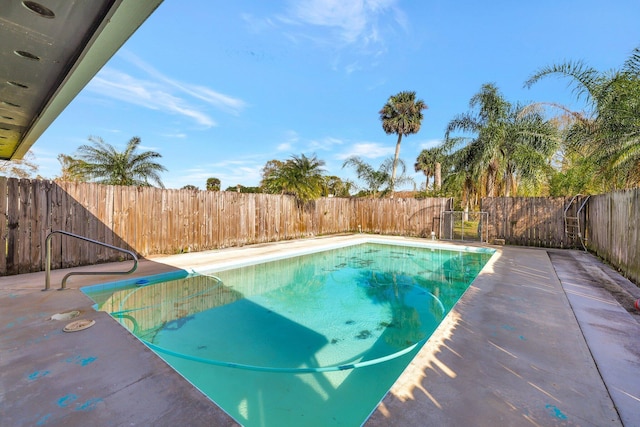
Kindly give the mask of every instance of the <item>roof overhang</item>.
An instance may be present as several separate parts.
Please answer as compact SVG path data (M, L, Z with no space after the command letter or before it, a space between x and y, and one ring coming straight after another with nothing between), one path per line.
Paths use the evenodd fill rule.
M0 160L17 160L22 158L38 138L115 53L160 4L163 0L13 0L3 3L0 9Z

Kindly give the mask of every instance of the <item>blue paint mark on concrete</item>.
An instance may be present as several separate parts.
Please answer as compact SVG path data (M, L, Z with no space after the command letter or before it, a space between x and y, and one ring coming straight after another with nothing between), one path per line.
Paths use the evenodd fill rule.
M549 404L548 404L544 407L549 410L552 415L559 419L565 420L568 418L567 417L560 409L553 405Z
M85 402L84 404L80 405L79 404L76 408L77 411L90 411L94 410L97 404L103 400L104 399L98 398L93 398L95 399L90 399Z
M521 336L520 334L519 339L523 341L527 341L526 336L525 338L522 334Z
M78 355L76 356L67 358L64 362L77 364L82 366L86 366L92 363L97 360L97 356L91 356L83 358L82 356Z
M51 416L51 414L46 414L37 421L36 425L39 426L45 425L45 424L47 421Z
M15 327L15 322L11 322L7 324L4 327L4 329L8 329L13 327L14 325Z
M58 406L62 408L68 407L71 403L78 399L78 396L74 394L69 394L65 396L64 396L57 401Z
M515 329L516 328L509 325L502 325L502 328L509 331L514 331Z
M47 370L43 371L35 371L32 373L28 375L28 379L31 380L35 380L43 377L48 375L51 372Z
M38 313L38 314L27 316L22 316L15 318L12 322L5 324L4 329L8 329L32 319L37 319L48 316L44 313Z
M97 357L91 356L80 360L80 364L81 366L85 366L92 363L96 360L97 360Z

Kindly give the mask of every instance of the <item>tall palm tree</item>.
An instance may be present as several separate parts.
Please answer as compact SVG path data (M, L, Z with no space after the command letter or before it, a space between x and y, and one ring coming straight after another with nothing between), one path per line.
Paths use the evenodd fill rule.
M574 114L576 119L568 129L566 138L568 147L576 152L586 153L586 161L594 160L599 166L598 176L612 189L634 187L640 184L640 47L636 47L621 69L604 72L600 72L580 61L574 61L543 67L533 74L525 83L525 87L530 87L543 78L554 75L570 79L574 91L578 98L584 98L587 103L589 110L586 115Z
M98 137L90 137L89 139L94 145L83 145L79 147L77 156L71 159L71 164L69 168L71 173L99 183L110 185L139 186L150 186L149 180L164 189L159 173L168 170L163 166L153 160L162 157L159 153L152 151L137 152L141 140L138 136L130 139L124 151L121 152Z
M477 174L476 165L480 163L479 156L479 144L469 143L452 152L445 157L445 167L446 173L443 182L443 190L445 194L454 195L460 195L461 204L461 208L473 210L479 195L482 191L482 177ZM465 138L458 137L458 139L464 142Z
M479 92L472 97L470 104L472 111L457 116L448 124L445 135L445 150L450 151L461 145L470 145L468 155L457 157L461 160L469 163L465 165L459 165L458 169L467 171L474 180L484 182L485 196L494 197L501 189L504 196L510 196L518 179L525 180L537 177L539 171L547 166L550 158L558 147L557 129L552 122L545 120L538 110L525 108L519 105L513 106L503 98L494 84L484 84ZM471 136L459 137L452 137L453 132L462 132Z
M278 167L272 167L263 180L263 186L268 193L278 194L287 194L292 195L304 202L316 199L321 197L325 189L326 180L325 180L323 167L326 162L317 158L315 154L309 158L302 153L300 156L293 156ZM273 162L271 166L276 165Z
M469 153L474 155L462 157L467 161L474 162L458 169L470 170L473 179L480 181L484 175L485 181L486 195L490 197L494 196L499 166L499 160L497 156L499 149L499 141L503 140L504 130L503 124L506 120L510 106L500 93L494 84L484 84L479 92L472 97L469 103L470 108L478 110L461 114L455 117L447 126L445 134L445 150L455 149L457 144L463 143L475 146ZM459 131L466 133L471 133L473 137L461 138L452 138L452 133Z
M382 123L383 130L388 134L398 134L396 145L394 159L391 176L391 187L390 189L393 195L396 182L396 170L399 158L400 148L401 142L403 135L416 134L420 129L423 116L422 111L428 108L424 101L416 99L416 92L412 91L404 91L390 97L387 102L379 112Z

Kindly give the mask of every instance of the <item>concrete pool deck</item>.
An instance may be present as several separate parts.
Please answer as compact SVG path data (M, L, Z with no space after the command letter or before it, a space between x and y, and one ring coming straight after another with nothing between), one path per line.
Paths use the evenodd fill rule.
M565 425L597 426L640 425L640 317L625 310L601 284L610 281L635 298L640 298L640 290L594 257L581 251L510 247L494 247L499 250L369 418L365 426L414 425L458 426L463 425L542 426ZM94 312L91 301L77 289L85 285L122 280L122 276L72 276L67 283L71 290L42 292L45 274L41 272L0 278L0 424L10 426L59 425L180 425L199 426L238 425L233 420L104 312ZM251 257L271 257L362 238L358 235L292 241L145 259L130 278L221 262L243 261ZM52 314L80 310L79 318L96 320L92 327L71 334L61 330L69 321L49 320ZM130 262L52 271L52 284L55 289L68 271L116 271L129 268ZM422 239L390 238L394 240L426 242ZM383 236L364 236L379 239L391 239Z

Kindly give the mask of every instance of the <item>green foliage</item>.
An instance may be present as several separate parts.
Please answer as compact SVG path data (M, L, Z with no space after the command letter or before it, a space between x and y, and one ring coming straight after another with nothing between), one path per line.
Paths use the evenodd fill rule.
M212 177L211 177L207 179L206 183L206 187L207 191L220 191L221 186L221 182L218 178Z
M81 161L69 155L59 154L57 158L61 165L61 169L62 175L55 179L67 182L84 182L88 179L80 172L81 168L74 165Z
M137 186L150 186L150 181L164 188L159 173L167 170L154 160L163 156L153 151L137 152L141 141L139 137L133 137L128 143L124 151L120 152L111 145L105 142L100 137L90 137L89 140L93 145L82 145L78 148L76 157L66 156L58 157L68 164L67 171L69 175L83 181L92 181L103 184L112 185Z
M425 191L428 191L429 187L429 178L432 177L432 189L434 193L440 190L442 183L442 164L445 160L445 156L441 147L434 147L429 149L423 149L418 156L414 165L415 172L423 172L426 178L425 187Z
M544 119L542 113L537 109L513 105L506 101L494 84L484 84L479 92L471 98L470 105L471 111L457 116L448 123L443 148L449 154L446 184L448 190L455 187L462 191L464 201L471 201L480 196L493 197L499 195L510 196L516 193L519 184L536 182L542 176L541 172L547 169L549 160L558 148L559 140L555 123Z
M344 181L340 178L336 176L325 176L325 184L324 186L325 190L323 196L344 197L350 197L350 191L353 186L352 182Z
M199 191L199 189L198 187L194 185L189 184L187 185L186 185L181 188L182 190Z
M278 160L274 159L266 162L265 166L262 169L262 178L260 183L260 187L264 189L266 186L266 181L269 176L277 171L283 167L285 162Z
M261 193L262 189L259 187L247 187L239 184L235 186L230 186L225 189L225 191L231 192L246 193Z
M599 179L594 179L597 174L598 166L593 157L586 156L581 152L574 151L562 153L560 165L551 172L549 180L549 196L571 196L577 194L595 194L605 190L597 183Z
M483 196L522 196L591 194L618 189L640 186L640 47L637 47L621 69L602 73L580 62L569 62L540 69L525 84L527 88L546 76L555 75L569 79L574 93L578 99L585 99L589 107L586 113L572 111L560 104L540 103L524 106L507 102L494 84L485 84L470 100L470 111L453 118L447 126L444 143L440 146L420 153L414 166L416 171L423 171L428 181L420 196L446 196L455 197L460 206L473 208ZM441 170L442 188L437 192L436 168L439 164ZM546 107L561 112L550 118Z
M360 197L364 196L381 197L391 193L394 184L402 184L414 181L406 175L406 166L402 159L398 159L397 164L400 168L400 176L394 180L392 176L392 171L395 162L393 158L388 158L381 164L377 170L357 156L352 156L345 160L342 167L353 167L359 180L364 182L364 187L353 186L361 190L356 195Z
M309 158L302 154L299 156L293 156L288 160L284 162L271 161L265 167L265 176L262 185L265 192L273 194L287 194L292 195L303 202L314 200L321 197L325 191L325 182L324 171L322 167L325 163L324 161L317 159L316 154Z
M592 171L590 182L585 182L578 172L574 173L562 170L562 176L556 178L564 183L559 187L572 188L578 179L581 183L579 187L612 190L637 187L640 183L640 47L636 47L631 55L619 70L601 72L580 62L569 62L543 67L531 76L525 84L528 88L543 78L550 76L558 76L569 79L574 93L578 99L584 98L590 108L587 114L572 112L562 106L566 115L571 118L564 134L564 146L567 152L578 152L584 155L583 161L572 159L578 170Z

